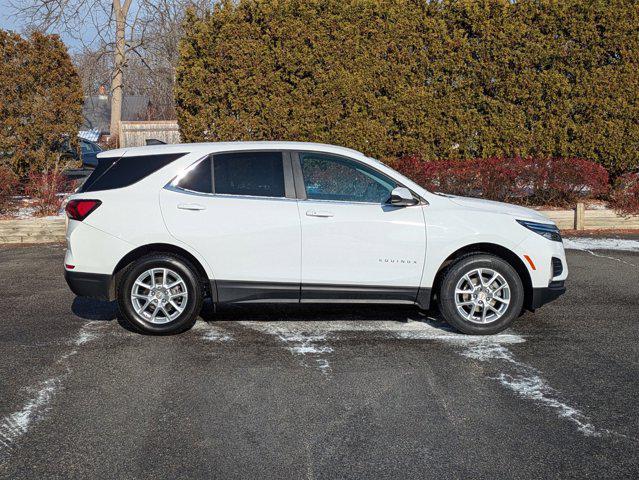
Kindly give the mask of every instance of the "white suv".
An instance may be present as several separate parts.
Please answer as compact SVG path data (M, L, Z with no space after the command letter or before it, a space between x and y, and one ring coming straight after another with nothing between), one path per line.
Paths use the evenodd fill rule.
M489 201L431 193L385 165L354 150L328 145L285 142L239 142L166 145L114 150L101 153L99 166L67 204L68 226L65 277L74 294L118 301L122 315L141 331L157 334L180 332L192 326L206 297L216 304L249 303L380 303L413 304L427 310L435 298L445 319L458 330L471 334L489 334L503 330L525 309L533 310L563 294L567 270L563 245L557 227L543 215L526 208Z

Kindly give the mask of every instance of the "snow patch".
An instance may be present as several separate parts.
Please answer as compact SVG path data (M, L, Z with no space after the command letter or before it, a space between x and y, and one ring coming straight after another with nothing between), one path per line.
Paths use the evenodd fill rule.
M313 365L325 374L331 369L327 356L334 352L334 347L328 344L329 340L337 340L336 332L365 332L385 338L393 338L401 340L411 340L423 341L428 340L449 342L457 345L508 344L522 343L526 340L519 335L510 333L488 336L476 336L459 334L446 327L435 325L433 321L414 321L404 322L380 320L376 321L284 321L276 322L242 321L240 324L265 334L276 336L287 345L288 350L293 354L301 357L308 356L313 358L301 359L301 365L308 366L309 361L313 361Z
M597 253L592 250L611 250L635 252L639 252L639 241L622 239L605 239L583 238L564 239L564 247L567 249L575 249L586 252L596 257L608 259L634 267L637 267L637 265L622 259Z
M75 344L79 346L83 345L97 338L98 336L96 332L86 331L81 331L75 341Z
M28 432L33 423L41 419L48 410L54 397L63 386L64 379L72 372L67 360L77 354L79 347L99 337L100 333L98 330L101 326L101 322L94 322L84 324L74 340L70 342L75 348L60 356L54 364L63 367L64 373L46 380L37 387L29 389L34 391L34 395L24 403L21 409L0 419L0 459L9 454L17 440Z
M323 374L328 375L331 369L328 359L323 355L333 353L333 349L330 345L326 344L327 340L327 335L307 334L303 332L298 332L280 331L277 335L281 341L292 345L286 348L295 356L312 357L307 359L312 362ZM305 358L300 362L304 366L309 366Z
M100 331L103 325L103 322L97 321L89 321L83 325L72 344L77 346L81 346L89 342L97 339L101 335Z
M203 332L200 338L206 341L211 342L227 342L235 340L232 335L222 329L212 325L204 321L197 321L193 327L193 330Z
M33 217L36 211L36 208L31 206L25 206L20 208L16 211L15 216L19 219L24 219Z
M225 342L232 341L233 337L229 334L218 331L211 330L203 334L201 338L204 340L212 342Z
M328 345L329 337L334 338L331 332L338 329L327 329L326 324L342 323L344 322L238 322L247 327L265 334L276 336L299 361L301 366L318 368L321 373L328 376L332 370L327 355L334 352L333 346Z
M310 354L314 354L331 353L334 351L332 347L328 346L319 346L313 345L304 344L288 348L294 353L302 355Z
M568 238L564 238L563 241L565 249L570 249L587 251L590 250L615 250L624 251L639 252L639 241L637 240L626 239L604 238L572 237Z
M522 365L515 360L513 354L504 346L492 343L487 343L470 347L461 353L463 356L481 361L496 360L504 360L518 365Z
M16 440L27 432L34 421L39 420L48 409L53 397L61 387L62 381L62 377L54 377L43 382L38 388L33 397L26 402L21 409L3 418L0 424L0 460L4 451L11 450Z
M520 397L542 405L555 411L560 418L564 418L575 424L578 430L586 436L601 436L604 431L600 431L595 428L586 415L576 408L560 400L561 393L549 385L541 376L539 371L533 367L517 360L511 351L502 345L496 344L484 344L471 346L461 352L463 356L484 362L497 360L507 362L511 369L498 374L494 379L499 381L501 385L513 391Z
M298 332L294 333L288 332L278 333L278 337L284 342L293 344L292 346L288 347L291 352L298 355L317 354L331 353L334 351L332 347L324 344L327 340L326 335L306 335Z
M465 335L456 332L449 328L432 321L426 321L418 320L406 322L380 320L364 321L347 320L343 321L311 321L297 322L293 321L271 322L245 321L239 323L255 330L272 335L291 335L303 333L307 336L312 335L331 335L337 332L368 332L386 337L410 340L435 340L448 341L463 344L472 344L489 342L494 343L521 343L525 341L520 335L508 333L488 336Z
M400 339L415 340L432 340L450 342L458 345L491 344L495 343L504 344L515 344L525 342L524 338L516 334L499 334L487 336L471 335L466 335L458 333L450 332L433 327L429 327L418 331L401 331L397 332L396 337Z
M497 378L503 386L511 389L518 395L523 398L534 401L555 410L560 417L568 420L575 424L580 432L587 436L601 436L603 432L599 432L582 412L571 406L559 400L560 393L548 385L544 379L537 375L512 375L501 373Z

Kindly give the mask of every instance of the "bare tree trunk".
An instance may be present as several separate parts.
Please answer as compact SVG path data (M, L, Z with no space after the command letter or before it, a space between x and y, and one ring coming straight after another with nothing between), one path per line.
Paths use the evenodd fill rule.
M110 134L112 138L119 136L119 128L121 120L123 93L123 70L125 66L126 58L126 42L125 37L126 17L132 0L125 0L125 4L121 5L120 0L113 0L113 7L115 19L116 32L116 36L114 58L114 67L111 86L111 109Z

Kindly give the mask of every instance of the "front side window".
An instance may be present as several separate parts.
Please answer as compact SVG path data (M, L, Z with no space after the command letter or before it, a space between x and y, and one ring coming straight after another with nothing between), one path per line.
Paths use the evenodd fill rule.
M285 189L283 157L281 152L240 152L234 153L215 154L213 164L214 193L218 194L270 197L285 197Z
M300 153L301 166L307 198L317 200L326 200L352 202L383 203L387 202L390 197L392 190L398 185L392 179L362 164L345 158L315 153Z

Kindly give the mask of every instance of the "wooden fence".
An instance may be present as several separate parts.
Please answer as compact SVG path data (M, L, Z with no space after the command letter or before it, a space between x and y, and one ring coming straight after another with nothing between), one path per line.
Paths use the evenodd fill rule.
M639 229L639 215L621 215L610 209L606 209L586 210L584 203L578 203L575 209L565 210L541 210L541 212L556 223L561 230L600 230L623 229Z
M124 121L120 122L119 137L119 143L121 148L140 146L144 146L147 139L157 139L169 144L180 143L180 136L177 121L172 120L170 121Z

